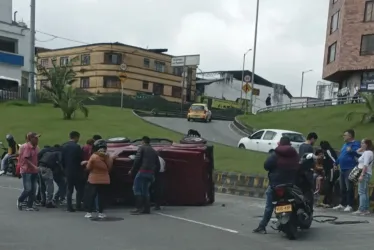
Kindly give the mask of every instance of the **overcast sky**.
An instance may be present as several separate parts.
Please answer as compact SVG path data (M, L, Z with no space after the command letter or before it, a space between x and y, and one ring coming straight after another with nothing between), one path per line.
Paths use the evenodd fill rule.
M200 68L204 71L227 70L241 70L243 53L253 46L256 0L88 0L37 0L36 21L37 30L76 40L90 43L103 42L118 42L146 48L168 48L170 55L201 54ZM329 0L261 0L260 7L256 69L256 74L275 83L284 84L294 96L300 96L301 71L313 69L314 71L305 75L304 86L304 94L314 97L317 81L321 80L328 7ZM55 48L79 45L81 44L37 33L37 45L49 48ZM18 19L30 24L29 0L13 0L13 11L18 10ZM252 66L252 52L249 52L246 62L246 69L251 70Z

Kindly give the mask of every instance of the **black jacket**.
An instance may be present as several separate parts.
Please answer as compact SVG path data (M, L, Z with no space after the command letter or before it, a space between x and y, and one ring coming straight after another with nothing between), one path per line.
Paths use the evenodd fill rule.
M269 181L271 186L273 187L281 184L285 184L290 183L295 184L298 178L299 166L299 157L297 151L291 146L284 145L286 146L278 146L275 150L268 158L265 162L264 165L265 170L269 172Z
M61 167L62 163L62 153L60 148L57 148L51 147L49 148L45 148L41 150L38 154L38 162L39 166L45 167L49 168L53 170L57 167Z
M65 172L67 178L83 178L84 174L84 167L80 165L83 160L83 153L81 148L80 145L72 141L70 141L62 145L62 165Z
M132 172L150 172L155 173L159 172L160 168L160 163L157 152L149 145L144 145L140 147L139 147L138 151L137 151L132 170Z

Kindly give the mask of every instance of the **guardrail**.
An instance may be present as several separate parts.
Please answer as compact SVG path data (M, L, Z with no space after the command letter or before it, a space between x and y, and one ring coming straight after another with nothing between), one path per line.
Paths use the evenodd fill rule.
M275 106L272 106L260 109L256 112L256 114L260 113L269 112L274 112L287 110L294 109L306 108L323 107L329 106L340 105L355 103L363 102L363 99L360 97L356 97L348 96L346 97L342 97L331 99L322 100L310 99L306 101L300 102L291 102L288 104L279 105Z
M183 118L187 118L187 112L185 111L173 111L157 110L155 109L151 111L135 110L134 111L136 114L142 117L166 117ZM214 115L214 111L212 114L212 120L218 120L229 121L233 121L235 118L235 116L228 116Z

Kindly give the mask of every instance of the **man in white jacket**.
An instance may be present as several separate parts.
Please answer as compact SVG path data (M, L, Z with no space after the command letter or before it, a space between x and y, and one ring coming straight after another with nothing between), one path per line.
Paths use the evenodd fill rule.
M154 192L155 211L156 210L161 210L161 205L163 202L163 200L164 196L163 196L165 176L164 177L165 167L166 163L165 163L164 159L159 156L160 164L160 169L159 173L156 173L155 176L155 180L153 188Z

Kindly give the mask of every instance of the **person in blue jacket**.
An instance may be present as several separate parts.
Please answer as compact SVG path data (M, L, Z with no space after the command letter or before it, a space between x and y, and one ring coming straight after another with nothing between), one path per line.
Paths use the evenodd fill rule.
M335 163L334 169L337 169L338 164L340 168L340 181L341 197L341 201L339 205L332 209L339 210L343 210L346 212L350 212L354 209L352 208L354 199L354 185L348 178L350 173L357 164L357 159L360 155L356 151L361 147L360 142L355 140L355 130L349 129L344 132L343 136L345 143L342 148L339 156Z

